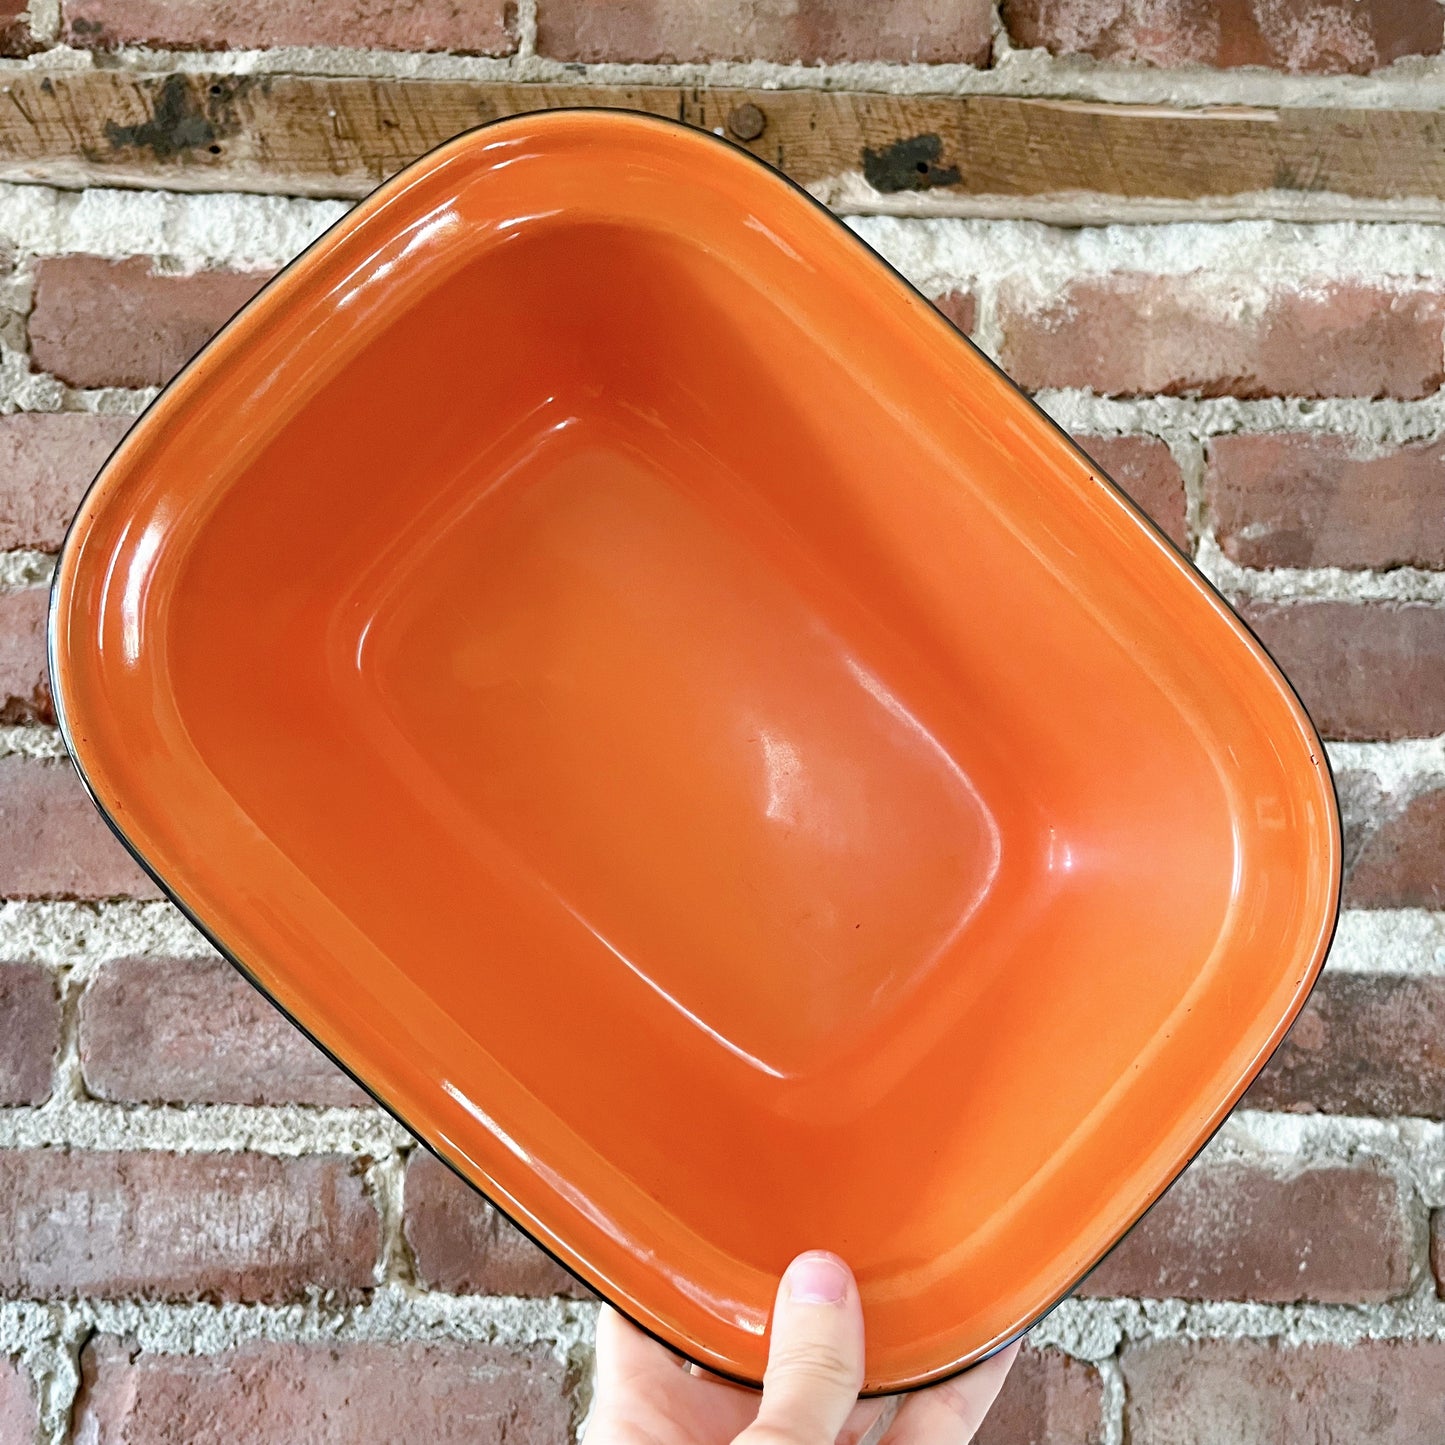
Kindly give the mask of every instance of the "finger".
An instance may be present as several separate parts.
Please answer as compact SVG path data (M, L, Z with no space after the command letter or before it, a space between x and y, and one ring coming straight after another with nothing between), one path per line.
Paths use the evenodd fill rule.
M893 1399L877 1398L859 1402L854 1408L837 1438L837 1445L879 1445L887 1421L892 1419Z
M718 1437L730 1439L756 1416L758 1393L714 1379L690 1375L683 1360L609 1307L603 1307L597 1322L595 1395L583 1436L586 1445L620 1445L641 1440L668 1441L693 1437L693 1421L707 1420Z
M599 1402L620 1388L630 1388L681 1370L683 1360L637 1328L610 1306L603 1306L598 1315L595 1346L596 1394Z
M790 1265L781 1282L774 1309L763 1393L756 1422L740 1435L735 1445L833 1445L854 1407L863 1381L864 1349L862 1310L855 1281L846 1265L836 1256L818 1250L800 1256Z
M884 1437L882 1445L966 1445L974 1436L1000 1391L1019 1348L1018 1341L958 1376L913 1395L903 1404L892 1427Z

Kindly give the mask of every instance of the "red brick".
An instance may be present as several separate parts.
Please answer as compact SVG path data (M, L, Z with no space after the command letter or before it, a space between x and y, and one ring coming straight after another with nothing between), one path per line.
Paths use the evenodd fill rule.
M1120 1356L1126 1391L1125 1438L1133 1445L1345 1445L1420 1445L1445 1439L1445 1344L1435 1341L1374 1341L1294 1347L1258 1340L1211 1340L1189 1343L1172 1341L1126 1346Z
M501 1295L591 1297L589 1291L509 1223L480 1196L435 1157L420 1150L411 1158L406 1176L404 1233L415 1259L419 1278L431 1287L454 1293L479 1293Z
M124 849L93 806L69 763L14 756L0 758L0 836L6 845L0 849L0 896L17 899L36 898L159 898L160 892Z
M1317 983L1305 1008L1245 1098L1248 1107L1296 1112L1385 1116L1410 1115L1445 1119L1445 979L1373 976L1327 973Z
M976 323L976 298L972 292L964 290L955 290L934 298L934 304L955 327L965 334L971 334Z
M1365 844L1388 812L1390 802L1375 772L1345 767L1334 772L1334 783L1340 810L1344 845L1343 856L1345 883L1348 888L1350 874Z
M356 1290L371 1286L380 1240L379 1222L351 1160L331 1157L282 1158L249 1154L68 1151L0 1151L0 1294L36 1298L73 1296L279 1300L301 1297L309 1288Z
M1445 380L1442 346L1445 294L1421 287L1390 288L1351 282L1322 282L1297 290L1277 289L1258 297L1219 275L1161 276L1125 273L1072 282L1056 300L1040 307L1007 289L1001 299L1003 368L1025 388L1080 387L1106 394L1179 394L1318 397L1339 396L1419 398L1434 392Z
M0 1105L25 1105L42 1103L51 1094L53 1067L60 1040L61 1012L55 985L46 969L23 963L0 963Z
M564 1367L545 1346L509 1350L486 1344L353 1343L322 1345L255 1342L217 1355L147 1354L116 1338L101 1337L88 1343L81 1356L81 1385L73 1417L74 1438L92 1445L274 1445L278 1442L336 1445L389 1441L451 1442L455 1445L559 1445L573 1436Z
M1445 1299L1445 1212L1436 1211L1431 1215L1430 1226L1430 1259L1432 1272L1435 1278L1437 1295Z
M207 50L308 46L498 55L510 54L516 49L515 0L345 0L338 4L314 4L304 0L248 0L247 4L214 5L187 0L63 0L64 40L73 45L100 50L125 45Z
M17 548L57 551L83 492L134 419L130 417L70 412L66 413L23 413L0 417L0 550Z
M1020 1352L998 1398L973 1440L975 1445L1099 1445L1102 1440L1102 1391L1098 1373L1091 1367L1051 1349L1037 1350L1027 1347Z
M1346 740L1388 740L1445 733L1445 609L1427 606L1330 602L1279 604L1251 602L1240 605L1239 612L1290 679L1323 737Z
M1390 1299L1406 1289L1410 1280L1410 1230L1395 1184L1388 1176L1365 1167L1307 1168L1286 1179L1247 1165L1199 1163L1187 1171L1080 1287L1080 1295L1269 1301L1363 1302Z
M185 275L156 274L144 257L115 262L88 255L40 259L35 264L34 303L28 326L34 365L77 387L162 385L269 279L269 273L208 271Z
M1356 907L1445 909L1445 789L1438 788L1418 795L1372 832L1364 842L1349 874L1345 900Z
M1228 556L1243 565L1255 567L1445 568L1445 443L1414 443L1374 456L1364 454L1346 437L1303 434L1219 437L1210 444L1205 487L1220 544Z
M1145 62L1164 67L1199 65L1219 67L1260 66L1295 72L1366 73L1404 56L1439 53L1442 41L1442 19L1437 0L1009 0L1004 0L1004 21L1015 46L1046 48L1057 54L1084 53L1101 59Z
M1180 548L1187 547L1186 508L1182 475L1167 446L1156 438L1138 437L1104 437L1081 435L1074 439L1098 464Z
M884 6L864 0L814 0L810 4L781 6L760 0L648 0L644 3L599 3L595 0L540 0L537 48L545 56L580 62L689 62L755 59L780 62L829 63L853 60L986 64L991 50L992 7L988 0L901 0Z
M39 48L30 28L28 13L28 0L0 0L0 54L9 57L21 57L29 55Z
M87 1090L98 1098L127 1103L227 1103L251 1105L294 1103L329 1106L365 1106L370 1100L354 1083L233 968L224 962L133 958L107 965L82 996L79 1014L80 1057Z
M8 724L37 721L51 724L55 721L46 660L46 623L48 607L48 587L38 586L7 592L0 591L0 723Z
M40 1438L38 1407L33 1385L28 1375L14 1359L0 1359L0 1445L30 1445Z

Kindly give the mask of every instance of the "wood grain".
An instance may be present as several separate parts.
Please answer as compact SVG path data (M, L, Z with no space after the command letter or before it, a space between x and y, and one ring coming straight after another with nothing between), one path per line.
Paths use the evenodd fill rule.
M356 197L442 141L480 123L533 109L581 105L635 108L723 132L835 205L965 211L992 197L1026 214L1032 202L1062 198L1127 209L1133 203L1218 203L1217 213L1297 213L1313 199L1390 207L1402 202L1445 203L1445 114L1416 110L1214 108L1199 111L993 96L935 97L875 93L532 84L405 78L272 75L144 74L100 70L75 73L12 72L0 87L0 177L65 185L95 184Z

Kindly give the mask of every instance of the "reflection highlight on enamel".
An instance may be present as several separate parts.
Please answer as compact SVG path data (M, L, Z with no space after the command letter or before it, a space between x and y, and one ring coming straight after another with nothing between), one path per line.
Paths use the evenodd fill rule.
M866 692L875 699L893 719L907 729L922 746L933 754L973 802L988 833L988 856L984 877L973 902L960 921L959 928L976 909L979 903L988 893L997 874L1001 858L1001 834L996 820L971 780L937 738L886 684L853 657L846 657L844 661L849 672Z
M142 615L153 569L168 525L168 518L163 514L157 516L142 532L135 544L124 571L120 604L121 643L124 661L129 665L137 665L141 656Z
M520 1160L557 1195L634 1259L656 1266L656 1255L638 1242L635 1235L597 1205L597 1201L546 1162L526 1151L481 1105L448 1078L438 1082L442 1092L462 1107L489 1134ZM441 1141L465 1159L467 1152L458 1141L444 1135ZM610 1280L601 1279L596 1282L607 1286ZM733 1306L741 1310L747 1306Z
M690 1024L748 1066L776 1079L790 1077L726 1037L689 1009L660 983L620 949L599 929L590 922L566 899L553 891L558 903L571 916L610 954Z
M1050 874L1074 872L1076 864L1076 858L1070 842L1062 836L1054 826L1050 825L1048 832L1048 844L1045 867Z
M520 231L533 224L550 220L564 213L556 208L513 216L497 222L494 228L499 234Z
M812 269L806 259L795 248L790 245L773 229L769 227L756 215L745 218L744 225L749 229L757 232L762 235L793 262Z
M795 826L801 822L800 804L806 803L807 782L801 757L793 744L764 730L759 735L763 756L767 792L765 814L768 818Z
M333 291L334 304L343 308L352 305L374 286L383 281L405 262L429 244L436 242L449 230L459 227L462 220L450 204L430 212L402 231L385 248L370 255L344 278Z
M722 1322L759 1338L765 1335L768 1315L766 1311L737 1300L720 1298L695 1284L682 1273L673 1271L669 1273L670 1282L679 1292Z
M532 1156L484 1110L450 1081L443 1079L440 1083L441 1091L457 1103L491 1135L501 1143L516 1157L530 1167L536 1167Z

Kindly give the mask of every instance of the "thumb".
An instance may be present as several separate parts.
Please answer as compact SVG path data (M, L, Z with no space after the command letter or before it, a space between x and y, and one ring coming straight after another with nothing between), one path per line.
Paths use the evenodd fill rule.
M735 1445L833 1445L856 1401L863 1381L864 1339L862 1311L856 1284L844 1261L829 1253L816 1251L801 1255L787 1268L774 1307L769 1354L757 1420L737 1438Z

